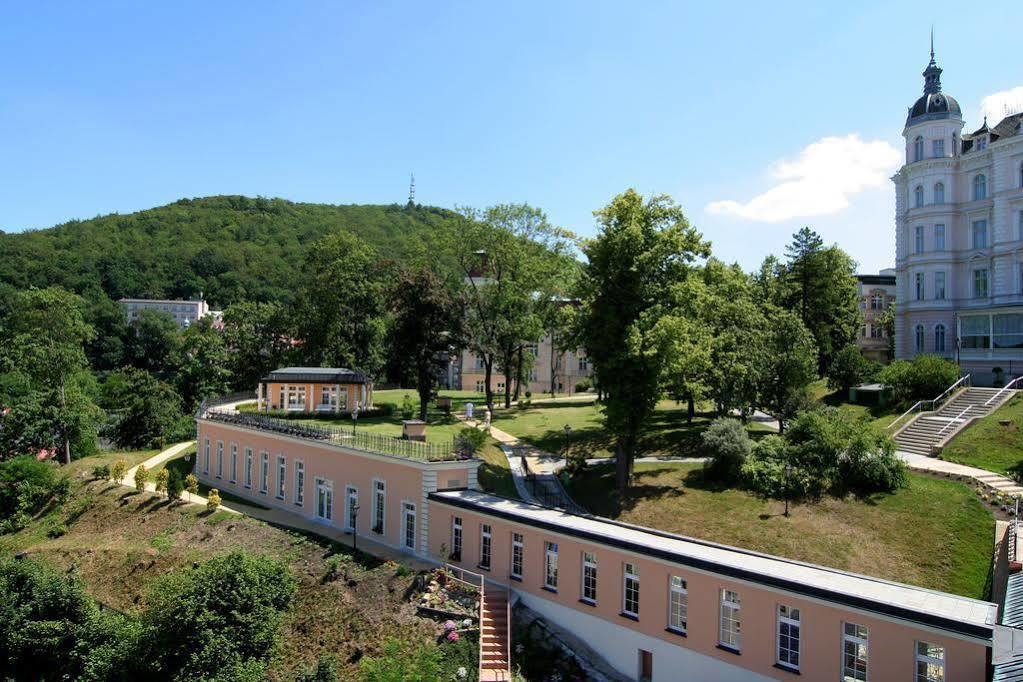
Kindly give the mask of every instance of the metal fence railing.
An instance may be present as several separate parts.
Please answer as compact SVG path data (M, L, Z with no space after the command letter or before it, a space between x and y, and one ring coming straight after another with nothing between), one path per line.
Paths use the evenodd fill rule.
M242 413L220 409L205 403L200 408L196 417L321 442L326 441L357 450L395 456L424 461L442 461L459 459L452 439L436 442L426 442L407 440L389 435L330 425L313 424L256 413ZM222 401L221 404L234 401Z

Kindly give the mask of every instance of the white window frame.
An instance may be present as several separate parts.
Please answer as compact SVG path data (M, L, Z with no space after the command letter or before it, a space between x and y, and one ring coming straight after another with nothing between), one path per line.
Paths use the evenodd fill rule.
M204 462L203 471L204 475L208 475L210 467L210 441L209 438L205 439Z
M946 297L946 273L943 271L934 272L934 296L935 300L944 300Z
M333 482L316 476L314 483L316 494L316 507L315 514L318 519L329 522L333 521L333 503L334 497ZM320 500L322 490L325 503L321 506Z
M223 441L217 441L216 458L217 468L216 479L223 479L223 465L224 443Z
M988 223L987 219L980 219L971 221L971 245L973 249L985 249L989 247L988 232Z
M914 644L914 682L945 682L946 660L946 647L918 640ZM940 657L931 655L930 649L940 650ZM925 652L921 654L921 645L928 648Z
M277 471L277 484L275 498L282 500L286 499L286 470L287 466L286 457L284 454L280 454L276 457Z
M628 616L638 619L640 607L640 579L638 566L631 562L623 562L623 569L622 598L622 614Z
M373 478L373 485L374 492L373 505L373 526L371 530L376 533L382 535L385 533L386 525L386 481L378 478Z
M511 556L510 577L522 580L522 575L524 563L524 534L512 532Z
M914 347L916 353L923 353L925 349L925 328L923 324L917 324L914 328Z
M925 229L923 225L919 225L914 227L914 252L917 254L922 254L925 250Z
M940 158L944 157L945 151L944 146L945 140L941 138L932 140L932 156L935 158Z
M260 452L261 457L260 466L260 494L268 494L269 476L269 452L264 450Z
M229 482L233 484L237 484L237 474L238 452L238 444L234 442L230 443L231 451L231 473Z
M558 542L544 541L544 588L556 592L558 584Z
M682 634L687 634L688 603L687 582L682 576L669 575L668 623L668 630Z
M416 547L417 520L415 503L404 500L402 502L402 532L401 545L404 550L415 551ZM409 530L411 526L411 541ZM411 517L411 525L409 521Z
M916 272L914 276L915 288L915 300L920 301L924 300L925 296L925 276L923 272Z
M973 277L972 285L973 289L972 294L974 299L981 299L989 297L990 282L989 281L989 272L987 268L977 268L972 271ZM982 281L983 283L983 290L977 285ZM979 276L983 273L983 277Z
M776 610L776 663L780 666L790 670L799 671L799 667L801 636L800 608L779 604ZM785 640L787 638L787 646L784 646Z
M485 570L490 570L492 562L492 525L485 523L480 523L480 543L479 562L478 567Z
M868 678L869 650L869 628L850 622L843 622L841 655L842 659L842 682L867 682ZM852 652L848 651L852 646Z
M345 488L344 527L347 532L356 532L357 515L353 513L353 508L359 504L358 499L358 487L348 483Z
M452 522L451 545L451 552L450 556L453 560L461 562L461 558L463 543L463 531L462 518L458 516L452 516Z
M298 506L304 506L304 488L305 478L304 461L300 459L294 459L294 465L295 469L294 474L294 504Z
M583 551L582 556L581 597L581 601L591 605L595 605L597 600L598 568L596 553Z
M925 202L923 186L918 185L918 186L914 188L913 197L913 208L922 208Z
M944 251L946 247L945 235L946 231L945 224L937 224L934 226L935 236L935 251Z
M735 651L741 651L741 599L738 591L722 588L719 594L719 646Z
M250 489L252 488L252 476L253 454L253 449L247 447L245 450L245 480L244 487Z

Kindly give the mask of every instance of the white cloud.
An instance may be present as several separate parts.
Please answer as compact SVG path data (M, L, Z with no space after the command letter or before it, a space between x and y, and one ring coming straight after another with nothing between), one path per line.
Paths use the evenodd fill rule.
M981 116L987 116L989 126L994 126L1007 116L1016 113L1023 112L1023 85L1011 89L997 92L987 96L982 99L980 107Z
M867 189L886 186L891 174L901 165L902 153L887 142L879 140L864 142L856 133L842 137L825 137L805 147L795 159L778 161L769 166L769 175L778 182L773 187L744 203L733 200L723 200L712 202L705 207L710 214L731 215L758 222L779 222L794 218L834 214L848 207L850 197Z

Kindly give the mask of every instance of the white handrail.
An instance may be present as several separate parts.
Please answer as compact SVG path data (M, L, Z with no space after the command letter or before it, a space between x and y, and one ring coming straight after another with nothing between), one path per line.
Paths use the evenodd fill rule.
M1006 391L1011 389L1014 385L1023 380L1023 375L1013 380L1008 383L986 402L985 401L984 406L989 405L1002 395L1002 393Z
M962 386L971 384L971 375L967 374L962 377L936 398L931 400L923 400L916 403L908 410L891 422L885 429L890 430L904 418L912 413L923 410L925 403L932 410L936 408L942 401L954 391Z
M954 418L950 419L946 425L938 432L937 436L939 441L941 437L945 432L948 429L955 424L959 423L961 419L973 406L969 406L966 408Z

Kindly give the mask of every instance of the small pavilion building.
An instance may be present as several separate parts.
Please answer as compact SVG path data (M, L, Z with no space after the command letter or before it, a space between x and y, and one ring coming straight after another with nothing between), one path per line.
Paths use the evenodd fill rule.
M344 368L302 367L288 367L274 370L260 380L257 389L258 410L283 410L297 412L329 412L333 413L352 412L357 406L361 411L373 405L373 384L371 379L362 372Z

